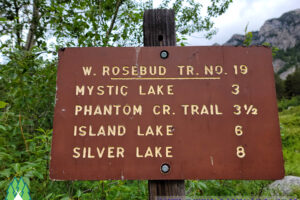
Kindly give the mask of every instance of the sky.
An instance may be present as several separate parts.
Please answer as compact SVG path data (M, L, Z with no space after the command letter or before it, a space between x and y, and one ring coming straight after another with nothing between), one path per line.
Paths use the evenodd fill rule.
M223 44L230 39L233 34L244 34L245 28L248 23L248 31L258 31L265 21L272 18L278 18L284 13L288 11L300 8L300 0L233 0L225 14L218 17L213 20L218 31L216 35L213 36L211 40L205 39L201 33L195 33L190 37L188 37L188 45L211 45L216 43ZM205 5L208 0L198 0Z

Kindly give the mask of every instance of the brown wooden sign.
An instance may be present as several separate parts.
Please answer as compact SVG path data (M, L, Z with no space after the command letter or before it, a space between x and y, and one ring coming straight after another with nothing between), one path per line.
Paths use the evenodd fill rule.
M60 51L57 78L57 89L51 157L50 178L56 180L140 179L257 179L281 179L284 174L274 80L271 50L265 47L221 47L152 47L120 48L67 48Z

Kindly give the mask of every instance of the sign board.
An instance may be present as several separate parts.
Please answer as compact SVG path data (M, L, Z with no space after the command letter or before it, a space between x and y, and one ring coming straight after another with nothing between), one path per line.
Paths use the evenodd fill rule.
M50 178L56 180L146 179L148 180L179 179L277 179L284 177L283 161L277 109L271 50L265 47L187 47L85 48L67 48L60 51L57 76L57 88L50 170Z

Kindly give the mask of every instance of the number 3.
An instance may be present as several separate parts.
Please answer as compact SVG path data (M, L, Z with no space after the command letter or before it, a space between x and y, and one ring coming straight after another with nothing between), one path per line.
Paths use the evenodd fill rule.
M240 115L241 113L241 106L237 105L232 106L237 110L233 112L235 115Z
M233 84L232 87L233 89L232 94L237 95L238 95L240 91L239 90L239 85L237 84Z

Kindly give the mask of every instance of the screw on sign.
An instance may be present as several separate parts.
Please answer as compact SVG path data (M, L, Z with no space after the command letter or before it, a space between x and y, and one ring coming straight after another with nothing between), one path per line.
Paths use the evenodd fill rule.
M59 53L59 64L57 80L57 97L54 120L54 130L51 157L50 178L56 180L96 180L119 179L160 180L195 179L280 179L284 174L273 72L271 50L265 47L152 47L125 48L67 48Z
M164 59L168 58L168 52L164 50L162 51L161 51L160 55L162 59Z
M161 167L161 171L164 173L168 173L170 170L170 166L168 164L164 163Z

